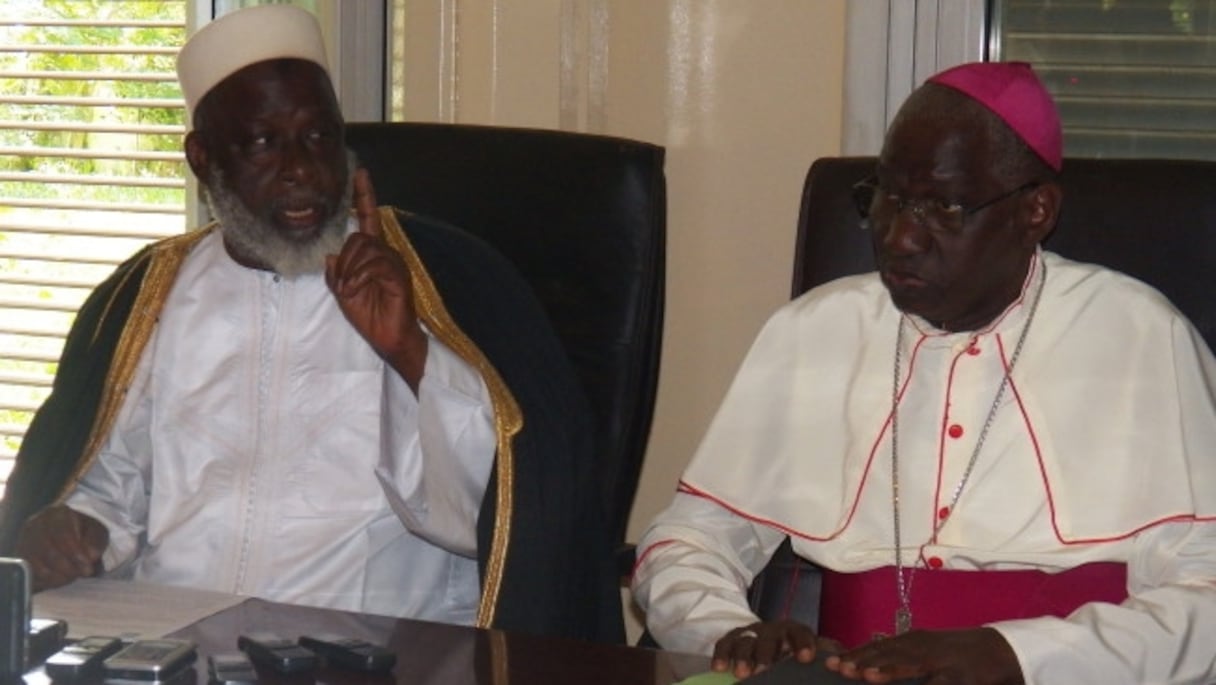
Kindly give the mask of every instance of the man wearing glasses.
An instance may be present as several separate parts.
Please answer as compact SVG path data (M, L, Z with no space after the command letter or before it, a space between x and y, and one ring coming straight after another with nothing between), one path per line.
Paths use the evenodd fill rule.
M931 683L1207 683L1216 680L1216 362L1193 327L1158 292L1120 273L1064 259L1040 248L1061 207L1062 133L1054 102L1027 64L985 62L957 67L929 79L902 107L886 136L875 174L855 188L864 228L872 234L878 271L825 284L779 310L760 333L682 480L675 500L643 536L632 586L652 634L666 648L713 653L715 668L745 676L790 652L804 662L827 650L826 666L846 677L872 683L923 677ZM747 608L746 587L786 537L797 554L825 568L818 631L788 620L763 622Z

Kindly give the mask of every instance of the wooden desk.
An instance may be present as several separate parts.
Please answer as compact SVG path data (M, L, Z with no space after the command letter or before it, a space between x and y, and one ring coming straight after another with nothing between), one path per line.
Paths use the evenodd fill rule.
M434 623L371 616L267 602L251 599L167 636L192 640L200 646L195 680L171 684L207 683L206 658L210 654L237 651L237 636L246 632L272 631L292 639L311 632L337 633L362 638L388 647L397 654L398 663L390 675L376 676L327 668L302 676L283 676L260 670L259 683L286 685L443 685L668 685L708 669L707 657L519 634ZM51 682L40 672L25 676L27 685L47 685Z

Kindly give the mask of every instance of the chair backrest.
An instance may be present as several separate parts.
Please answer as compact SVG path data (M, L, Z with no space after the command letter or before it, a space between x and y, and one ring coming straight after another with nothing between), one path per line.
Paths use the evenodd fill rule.
M347 142L371 174L379 202L451 223L486 241L513 262L545 308L584 386L596 417L596 444L606 511L618 544L623 541L652 419L659 364L664 298L666 196L663 147L615 137L544 130L435 123L348 123Z
M1059 220L1044 247L1071 259L1102 264L1131 275L1159 289L1197 326L1210 347L1216 351L1216 162L1177 160L1067 158L1060 180L1065 194ZM815 160L805 178L797 234L791 291L793 298L812 288L840 277L875 269L869 234L863 230L850 193L852 185L875 172L875 157L840 157ZM762 618L790 617L816 626L818 615L820 578L814 566L794 555L786 542L754 582L749 596L753 608Z
M1057 227L1045 242L1046 248L1074 260L1098 263L1133 276L1160 290L1197 326L1211 349L1216 350L1216 172L1216 161L1076 158L1065 160L1060 180L1065 194ZM874 157L820 158L811 167L805 181L797 233L792 288L793 296L837 277L872 270L874 265L869 235L859 229L859 219L849 192L852 185L874 171L876 161Z

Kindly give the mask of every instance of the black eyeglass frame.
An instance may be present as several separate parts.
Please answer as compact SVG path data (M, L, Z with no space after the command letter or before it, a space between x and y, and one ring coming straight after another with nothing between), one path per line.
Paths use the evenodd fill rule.
M947 212L958 212L960 219L960 231L967 218L1002 201L1043 184L1039 181L1028 181L987 200L969 207L956 202L943 207ZM870 208L880 188L876 175L870 175L852 186L852 197L855 208L863 221L862 227L868 229L870 224ZM928 228L933 228L927 217L927 213L924 207L924 201L909 200L897 195L889 195L896 199L895 216L912 207L914 217L918 223ZM951 233L955 231L948 230L944 232Z

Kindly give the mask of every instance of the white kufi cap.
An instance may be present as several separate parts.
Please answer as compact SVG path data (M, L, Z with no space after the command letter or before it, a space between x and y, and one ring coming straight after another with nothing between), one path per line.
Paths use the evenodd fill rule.
M178 53L177 72L187 107L188 121L193 118L194 109L205 94L227 77L247 66L270 59L293 58L311 61L319 65L328 72L328 64L319 24L311 13L297 6L276 4L256 6L229 13L208 23L191 37Z

